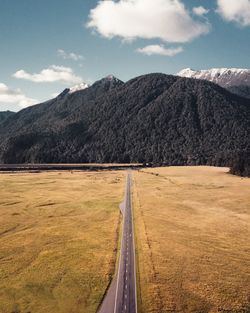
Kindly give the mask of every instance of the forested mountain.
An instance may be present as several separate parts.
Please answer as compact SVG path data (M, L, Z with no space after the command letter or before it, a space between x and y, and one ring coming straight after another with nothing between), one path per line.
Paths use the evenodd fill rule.
M98 81L89 88L72 93L67 90L53 100L22 110L4 122L0 126L0 163L49 162L151 162L155 164L180 165L191 164L204 164L229 165L232 154L241 151L250 150L250 100L234 95L217 85L203 80L191 79L161 74L150 74L136 78L124 83L115 78Z
M9 111L3 111L1 112L0 113L0 123L4 122L6 119L14 114L15 114L15 112Z
M242 85L238 86L232 86L227 88L227 90L228 90L233 93L243 97L249 98L250 100L250 86Z

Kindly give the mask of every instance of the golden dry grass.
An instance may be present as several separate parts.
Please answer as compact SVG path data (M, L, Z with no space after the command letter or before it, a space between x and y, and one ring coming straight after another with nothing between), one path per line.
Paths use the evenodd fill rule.
M172 167L141 170L134 173L134 192L135 226L138 252L139 274L138 278L140 287L139 304L141 313L179 312L184 313L243 313L250 312L250 183L250 179L233 176L227 173L228 169L208 167Z
M94 313L98 307L115 267L117 238L119 226L119 210L118 206L123 196L124 182L124 172L80 172L25 174L0 174L0 313L7 313Z

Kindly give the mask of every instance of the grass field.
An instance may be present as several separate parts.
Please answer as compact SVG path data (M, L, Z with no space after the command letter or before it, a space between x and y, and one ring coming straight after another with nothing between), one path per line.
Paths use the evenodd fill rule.
M226 168L200 167L173 167L168 168L145 169L134 173L134 191L135 225L138 253L139 273L138 278L140 286L139 303L140 313L161 313L165 312L196 313L250 313L250 179L231 176Z
M115 267L117 238L119 227L119 210L118 206L123 196L125 177L125 172L103 172L86 172L62 173L58 172L29 174L0 174L0 313L94 313L98 307Z

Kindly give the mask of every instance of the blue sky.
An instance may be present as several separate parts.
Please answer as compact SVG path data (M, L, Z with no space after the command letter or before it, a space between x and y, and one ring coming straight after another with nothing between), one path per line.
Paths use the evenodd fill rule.
M169 74L173 74L184 68L205 69L215 67L227 67L250 68L250 0L237 0L238 6L233 6L236 0L122 0L129 3L130 16L121 4L121 0L109 1L110 7L102 1L88 0L45 0L41 1L27 0L0 0L0 39L1 43L0 56L0 111L8 109L16 111L30 104L48 99L65 88L81 81L92 82L108 75L112 74L125 81L142 74L153 72L161 72ZM174 20L180 11L183 20L187 19L186 24ZM195 13L193 9L201 6L208 11L199 10ZM86 24L91 20L93 25L87 29ZM174 13L167 13L171 8L172 1ZM165 23L164 13L167 20L171 19L171 23ZM160 10L150 8L153 3ZM53 75L49 83L46 75ZM59 48L65 52L58 54ZM141 1L146 5L139 6ZM58 72L62 77L57 78ZM94 10L91 17L90 10ZM116 18L120 20L118 26ZM134 22L131 17L135 18Z

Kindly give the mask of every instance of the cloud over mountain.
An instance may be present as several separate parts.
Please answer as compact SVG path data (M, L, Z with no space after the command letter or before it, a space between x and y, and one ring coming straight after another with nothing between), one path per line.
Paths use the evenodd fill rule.
M207 22L202 22L193 19L188 11L180 0L122 0L118 1L108 0L106 1L100 1L95 8L90 11L89 18L88 27L93 29L103 36L107 38L119 37L125 40L131 40L139 38L150 39L160 39L166 42L188 42L201 35L209 32L210 27Z
M47 68L42 70L38 73L29 73L24 70L20 70L13 74L13 77L30 81L38 83L48 83L59 82L67 84L78 84L82 82L82 78L76 75L72 69L68 67L52 65Z

